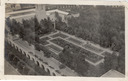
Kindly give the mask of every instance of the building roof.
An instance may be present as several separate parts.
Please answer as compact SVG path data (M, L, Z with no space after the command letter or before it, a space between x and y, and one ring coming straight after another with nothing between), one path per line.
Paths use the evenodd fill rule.
M115 70L111 70L113 69L110 70L101 76L102 77L125 77L125 75Z
M46 12L47 15L51 15L49 14L56 12L66 15L70 14L67 12L56 9L52 10L50 10Z

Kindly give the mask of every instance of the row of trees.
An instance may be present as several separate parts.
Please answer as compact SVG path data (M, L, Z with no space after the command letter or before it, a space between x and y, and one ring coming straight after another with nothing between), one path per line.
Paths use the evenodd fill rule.
M5 22L8 23L9 28L10 26L10 31L12 35L20 35L18 36L24 40L28 41L28 43L33 44L36 42L39 42L39 37L45 34L52 32L54 29L52 21L48 18L48 19L41 20L40 23L38 21L36 17L32 18L28 20L22 20L22 23L18 22L14 19L12 20L9 19Z
M5 52L6 52L5 57L6 55L5 59L9 62L10 62L10 64L14 66L16 68L17 68L18 71L23 75L49 75L49 73L45 72L45 70L36 65L33 61L32 59L31 61L29 57L25 57L27 56L21 53L23 52L20 52L14 48L12 48L12 46L6 42L4 43L6 44L5 47L6 47Z

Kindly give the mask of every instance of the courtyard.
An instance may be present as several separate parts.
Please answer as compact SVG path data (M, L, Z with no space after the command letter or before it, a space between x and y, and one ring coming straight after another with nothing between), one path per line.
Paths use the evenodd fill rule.
M110 54L112 53L111 50L106 50L108 51L104 50L107 48L103 48L90 42L84 40L80 40L82 39L74 36L61 31L57 31L57 32L50 34L40 37L41 43L43 45L45 45L46 49L47 47L49 51L51 51L57 55L59 55L59 53L61 53L63 49L67 46L69 47L71 53L75 53L84 55L86 62L87 60L90 64L94 65L94 66L99 64L102 63L104 58L103 58L106 53L106 52ZM43 39L43 43L42 41Z

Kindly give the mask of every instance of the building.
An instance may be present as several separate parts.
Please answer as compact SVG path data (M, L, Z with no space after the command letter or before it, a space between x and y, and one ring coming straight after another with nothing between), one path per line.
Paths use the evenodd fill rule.
M66 22L67 24L67 19L73 17L79 17L79 13L77 13L69 11L64 11L57 9L53 9L55 10L50 10L46 12L46 15L53 21L55 21L57 19L56 14L57 13L59 17L61 17L62 22Z
M30 19L36 16L39 22L41 21L39 20L46 19L49 17L53 22L57 19L56 17L56 13L58 13L58 16L61 17L62 22L66 22L67 24L67 19L73 17L79 17L80 14L76 12L73 12L69 10L70 11L67 11L56 9L46 11L46 10L45 6L47 5L43 5L39 4L37 5L35 5L35 9L28 9L12 12L7 13L6 16L8 15L10 18L11 19L15 19L19 22L22 22L23 18L24 20L29 19Z
M67 22L67 18L69 14L70 13L62 11L60 10L57 9L53 10L46 11L48 12L46 13L49 18L53 21L54 21L58 18L56 18L56 14L57 12L59 17L60 16L62 20L62 22Z

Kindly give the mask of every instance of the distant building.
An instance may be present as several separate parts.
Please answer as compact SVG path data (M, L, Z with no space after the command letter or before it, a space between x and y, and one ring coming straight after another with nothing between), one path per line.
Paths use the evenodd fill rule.
M18 11L27 9L31 9L35 8L35 5L33 4L13 4L7 3L6 6L6 10L5 8L6 12Z
M43 19L47 19L48 16L53 22L58 18L56 18L56 14L57 12L60 17L61 17L62 21L63 22L67 22L67 19L73 17L79 17L80 14L78 12L74 12L70 10L65 11L63 10L55 9L46 11L46 10L45 6L47 5L43 5L40 4L36 5L35 4L35 9L28 9L16 11L7 13L6 15L7 17L7 15L10 16L11 19L15 19L19 22L23 22L22 21L23 18L24 20L34 18L32 17L36 16L39 22Z
M62 21L63 22L67 22L67 19L73 17L79 17L79 13L75 13L63 11L58 9L53 9L55 10L50 10L46 12L46 15L53 21L57 20L56 19L55 13L59 13L57 14L61 17Z
M59 13L57 14L61 17L62 21L62 22L66 22L67 21L67 17L69 13L67 12L62 11L57 9L53 10L46 11L48 12L46 13L49 18L53 21L57 20L56 19L56 15L55 17L56 13Z
M74 5L46 5L46 9L48 10L59 9L67 9L76 8L78 6Z

